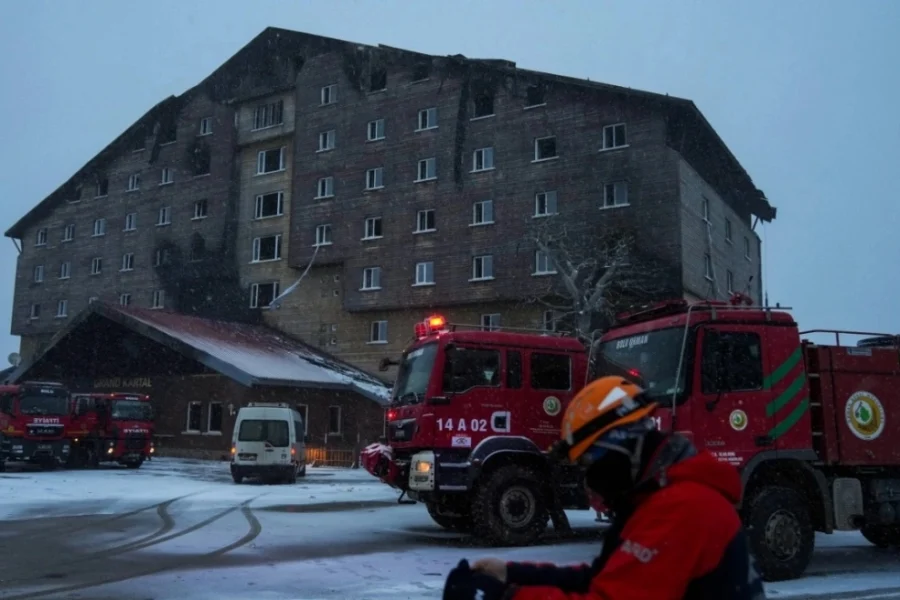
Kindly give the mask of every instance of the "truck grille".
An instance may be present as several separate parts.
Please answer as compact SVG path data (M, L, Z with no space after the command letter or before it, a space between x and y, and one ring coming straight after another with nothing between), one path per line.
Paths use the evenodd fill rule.
M142 435L139 434L135 435L130 435L125 438L125 448L128 450L139 450L143 449L146 445L146 438Z
M388 426L388 442L408 442L412 440L416 430L416 419L407 419L391 422Z

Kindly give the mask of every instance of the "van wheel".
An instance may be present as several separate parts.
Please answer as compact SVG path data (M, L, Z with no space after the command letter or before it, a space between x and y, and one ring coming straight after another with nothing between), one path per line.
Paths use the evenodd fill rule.
M284 480L288 484L296 484L297 480L298 473L298 469L295 465L294 467Z
M307 471L306 464L304 463L301 467L298 473L299 478L300 477L306 477Z
M232 478L235 484L240 484L242 483L244 478L242 475L236 474L232 474Z

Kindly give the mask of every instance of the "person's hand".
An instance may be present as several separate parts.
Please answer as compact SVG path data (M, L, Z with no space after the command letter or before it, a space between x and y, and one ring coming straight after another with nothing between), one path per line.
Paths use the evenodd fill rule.
M506 561L492 557L476 560L471 566L471 570L481 572L491 576L505 583L507 576L507 570Z
M467 560L463 559L458 564L448 575L442 596L443 600L474 600L478 597L488 600L500 600L506 591L506 585L494 577L480 571L475 571L470 568Z

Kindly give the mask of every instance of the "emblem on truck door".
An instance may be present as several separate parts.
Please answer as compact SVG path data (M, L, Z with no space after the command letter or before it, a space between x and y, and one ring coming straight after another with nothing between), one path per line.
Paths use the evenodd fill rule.
M885 414L883 406L877 397L867 391L859 391L850 396L845 407L845 420L852 433L862 440L869 441L876 439L881 435L885 425Z
M736 409L730 414L729 421L732 428L737 431L742 431L747 428L748 423L748 419L746 413L740 409Z
M561 407L561 403L559 399L553 396L550 396L544 399L543 408L546 414L550 416L555 416L560 413Z

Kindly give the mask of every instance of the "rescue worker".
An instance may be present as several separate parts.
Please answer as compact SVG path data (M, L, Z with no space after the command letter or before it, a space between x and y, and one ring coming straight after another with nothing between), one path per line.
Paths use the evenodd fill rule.
M638 386L620 377L603 377L589 384L573 398L563 417L560 440L551 451L551 456L586 466L585 486L600 496L613 515L612 524L605 534L602 550L593 563L567 567L504 561L494 558L480 559L470 566L464 559L447 576L443 600L640 600L699 599L710 600L764 600L762 580L754 569L743 527L735 506L743 488L735 467L718 461L708 452L698 452L684 436L658 431L650 416L657 407Z

